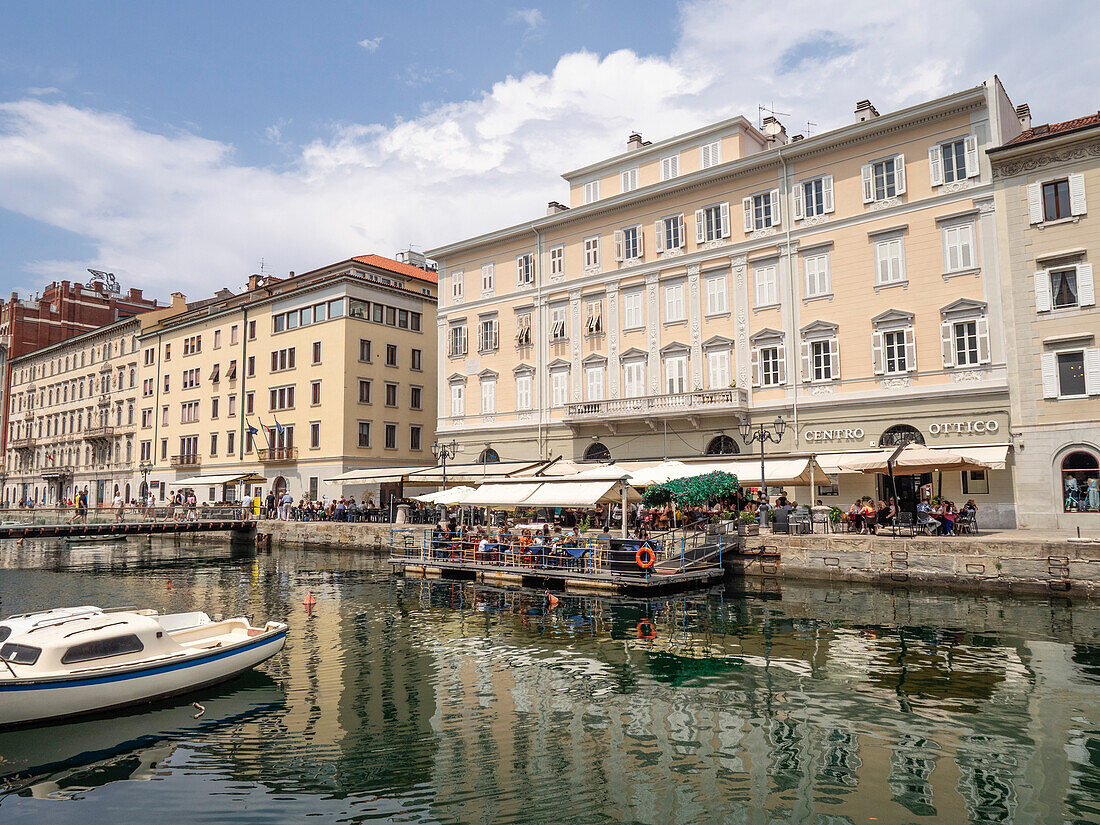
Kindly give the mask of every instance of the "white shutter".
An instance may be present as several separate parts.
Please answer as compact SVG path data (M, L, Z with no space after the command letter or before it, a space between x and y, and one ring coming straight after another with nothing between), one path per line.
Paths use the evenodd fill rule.
M751 354L751 379L753 387L760 387L760 352L759 348L753 347Z
M1070 196L1071 215L1077 216L1086 214L1086 201L1084 175L1080 173L1068 175L1068 181Z
M988 364L991 360L991 346L990 342L988 318L983 315L976 320L976 327L978 343L978 364Z
M1043 397L1047 399L1058 398L1059 394L1056 353L1041 353L1041 368Z
M1090 396L1100 395L1100 348L1093 347L1084 349L1085 384L1086 388L1086 394Z
M696 240L698 244L702 244L705 238L704 229L704 213L701 209L695 211L695 218Z
M874 198L873 179L872 168L870 164L866 164L861 168L862 192L863 203L867 204L873 202Z
M645 257L644 231L642 225L638 224L636 227L637 235L637 246L638 256L640 259Z
M950 322L943 322L941 325L941 346L943 366L947 368L954 366L954 325Z
M1092 264L1081 264L1077 266L1076 273L1078 293L1078 302L1080 307L1095 306L1095 293L1093 272L1093 268Z
M624 259L623 250L623 234L621 230L615 230L613 234L614 242L614 257L616 261L620 262Z
M896 191L897 195L905 194L906 190L905 167L905 161L904 154L899 154L895 156L895 171Z
M840 380L840 374L839 343L838 338L834 337L829 340L830 358L831 374L833 380Z
M905 331L906 361L906 371L914 374L917 370L917 366L915 340L914 329L908 326Z
M676 217L678 224L678 231L677 235L680 248L684 248L686 244L685 227L685 219L682 213Z
M823 207L825 213L832 213L834 209L833 180L833 175L826 175L823 179Z
M964 139L966 173L967 178L978 176L980 171L978 149L976 136L971 135Z
M722 202L720 205L721 233L722 238L729 238L731 233L730 218L730 213L729 202Z
M516 259L516 281L517 285L524 285L523 272L523 256L518 256Z
M754 224L753 221L753 206L751 197L747 197L742 200L743 208L743 213L744 231L748 233L753 231Z
M778 365L778 381L779 385L785 385L787 382L786 368L785 345L781 343L776 346Z
M941 147L937 144L929 148L929 153L930 182L932 186L938 186L943 184L943 176L942 153Z
M801 343L801 367L802 381L807 384L813 380L813 376L811 350L811 343L804 339Z
M1036 308L1036 312L1045 312L1050 311L1052 307L1051 288L1049 270L1041 270L1034 273L1034 285Z
M1042 195L1040 183L1034 183L1027 186L1027 194L1029 217L1029 224L1037 224L1043 222Z
M655 231L655 248L657 253L661 253L665 250L664 241L665 243L664 220L659 220L654 223Z
M781 209L780 194L778 189L773 189L770 193L770 198L772 210L772 226L779 226L781 222Z
M804 190L804 184L800 183L794 187L793 196L793 203L792 212L793 220L802 220L804 216L803 194Z
M881 331L875 330L872 334L872 362L874 374L879 375L885 373L883 335Z

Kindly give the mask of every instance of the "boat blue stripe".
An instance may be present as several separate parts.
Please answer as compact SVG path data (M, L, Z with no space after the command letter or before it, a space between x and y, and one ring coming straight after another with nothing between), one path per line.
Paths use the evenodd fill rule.
M99 677L91 677L86 679L59 681L31 684L23 684L0 681L0 693L24 690L38 690L96 685L156 675L212 662L252 650L274 642L281 638L285 639L288 631L284 630L270 637L244 646L197 658L121 674L106 675Z

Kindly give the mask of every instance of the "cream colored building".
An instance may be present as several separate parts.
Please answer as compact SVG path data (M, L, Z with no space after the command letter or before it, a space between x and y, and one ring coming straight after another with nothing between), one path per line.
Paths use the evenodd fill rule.
M108 504L119 493L128 501L138 496L137 415L140 388L138 342L142 330L187 308L182 295L174 295L172 305L118 321L13 359L8 442L5 469L4 497L10 507L28 501L41 505L57 505L87 488L90 505Z
M1001 260L1008 262L1002 283L1006 336L1014 358L1009 361L1009 378L1013 389L1012 420L1017 452L1016 498L1019 523L1025 527L1097 530L1100 526L1100 314L1096 304L1093 267L1100 254L1100 226L1088 210L1100 208L1100 113L1074 120L1029 128L1012 141L990 153L994 175Z
M141 381L136 429L138 460L152 464L150 482L160 499L183 487L193 488L199 501L234 500L255 490L289 491L294 497L340 496L344 489L326 481L349 469L430 463L435 420L435 324L436 278L434 271L369 254L288 278L254 276L240 295L226 290L145 332L139 339ZM244 476L263 477L264 481L242 482Z
M755 452L736 436L739 421L770 422L781 414L790 425L771 456L817 455L827 469L845 452L879 449L901 438L916 438L932 446L985 447L999 469L973 475L947 474L942 493L958 503L974 497L985 525L1014 522L1007 368L992 178L986 151L1018 136L1022 125L999 80L883 116L862 100L852 124L816 136L789 138L780 122L768 117L759 129L740 116L651 144L632 134L625 152L567 173L569 208L552 202L546 216L428 251L441 271L439 326L439 439L456 438L470 454L505 460L545 457L640 459ZM830 504L848 504L855 495L885 495L886 487L874 478L844 474L812 493ZM803 502L810 489L792 491Z

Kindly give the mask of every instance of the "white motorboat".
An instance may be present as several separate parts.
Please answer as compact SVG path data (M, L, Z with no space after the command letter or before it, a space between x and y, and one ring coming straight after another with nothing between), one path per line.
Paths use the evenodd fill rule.
M202 612L162 615L150 610L102 610L92 605L13 616L0 623L0 727L58 720L151 701L191 691L230 679L276 655L285 644L287 625L276 621L256 628L247 616L215 621Z

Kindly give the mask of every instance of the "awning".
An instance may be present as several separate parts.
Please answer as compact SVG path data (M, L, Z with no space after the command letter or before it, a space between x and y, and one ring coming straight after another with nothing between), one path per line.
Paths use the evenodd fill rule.
M550 482L544 483L522 503L524 507L592 507L596 505L608 503L621 503L620 480L602 480ZM632 488L628 488L628 501L639 501L639 496Z
M971 458L947 449L932 449L920 444L908 444L899 450L895 447L885 449L855 457L840 465L841 472L869 473L888 473L892 469L894 474L907 475L946 471L953 472L989 469L988 465L975 458Z
M718 471L726 472L735 475L743 486L761 484L760 462L756 459L726 460L694 462L667 461L647 466L640 466L633 470L631 482L635 487L644 487L678 478L692 477ZM824 480L825 471L820 464L816 463L809 457L765 459L765 479L768 485L809 485L811 481L811 469L815 479Z
M515 507L525 505L527 498L539 488L540 484L535 481L525 483L486 483L461 499L458 503L471 506L504 507Z
M987 464L991 470L1001 470L1005 469L1009 444L997 444L995 445L967 446L940 446L928 448L934 451L945 450L962 456L975 463ZM849 472L840 468L873 456L888 456L894 448L887 450L868 450L852 452L823 453L816 456L819 464L830 475Z
M542 461L526 461L524 462L506 462L459 464L448 464L446 468L446 479L448 484L474 484L493 479L507 477L517 472L541 465ZM442 484L444 475L442 466L429 466L409 475L407 482L411 484L428 486Z
M245 473L214 475L201 475L179 480L165 480L167 486L182 487L215 486L242 482L247 483L266 483L266 477L251 472Z
M326 479L330 482L359 483L375 483L392 481L396 482L403 481L409 474L424 470L431 469L433 465L417 465L413 466L398 466L363 468L346 472L342 475Z
M467 496L473 493L473 488L466 486L456 487L437 491L418 496L412 496L413 499L421 502L440 505L446 505L459 504Z
M1005 470L1009 444L999 445L947 447L934 447L933 450L945 449L960 455L971 461L988 465L989 469L998 470Z

